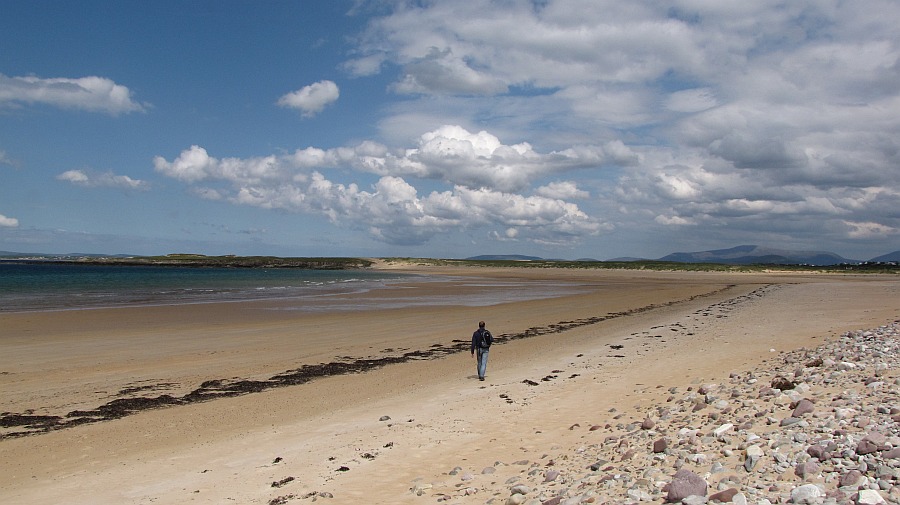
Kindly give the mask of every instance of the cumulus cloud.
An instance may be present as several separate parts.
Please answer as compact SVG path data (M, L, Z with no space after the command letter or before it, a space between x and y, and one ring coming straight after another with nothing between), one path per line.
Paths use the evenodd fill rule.
M896 30L900 13L889 0L876 0L864 10L853 4L773 1L756 3L553 0L538 3L476 0L463 3L404 3L370 23L347 67L373 72L400 69L391 90L430 97L406 102L402 110L381 124L405 132L415 117L432 116L435 97L453 104L453 114L465 118L490 118L494 131L517 131L526 142L491 152L489 139L436 130L401 158L406 170L375 164L371 169L404 176L431 177L475 188L482 184L505 191L519 191L537 178L568 170L559 164L543 165L551 154L561 156L574 148L564 145L536 157L534 145L552 146L569 138L594 138L598 158L619 166L619 183L597 195L615 200L608 208L597 202L595 212L627 211L628 226L648 228L697 223L756 232L764 222L783 235L853 240L882 235L900 227L900 217L889 208L900 206L900 38ZM561 189L548 186L534 192L553 197ZM620 142L622 157L613 153L613 142Z
M320 112L328 105L338 100L340 93L338 86L332 81L328 80L322 80L284 95L278 100L277 104L283 107L297 109L301 111L304 117L310 117L314 116Z
M436 234L450 230L498 227L518 238L546 244L573 244L587 236L609 229L609 224L589 215L569 200L588 197L571 182L558 182L536 189L533 194L524 194L534 180L552 174L589 167L598 168L621 159L632 160L629 152L620 145L581 147L547 153L538 153L527 143L507 145L486 131L474 133L458 126L448 125L421 135L415 146L404 149L391 149L375 142L365 141L354 146L328 149L309 147L286 154L244 159L212 157L202 146L191 146L170 162L159 155L153 160L156 172L189 184L202 198L223 199L236 204L324 215L334 223L362 227L377 239L396 244L418 244L426 242ZM340 183L326 178L325 171L337 168L379 177L370 188L361 188L358 183ZM425 180L441 181L453 188L421 194L413 183Z
M89 188L102 187L108 187L132 190L146 190L150 188L146 181L139 180L123 175L117 175L110 172L101 173L97 173L81 170L69 170L58 175L56 179L71 183L75 185Z
M106 113L112 115L134 112L146 111L147 105L134 101L131 90L107 78L95 76L76 78L40 78L33 76L10 77L0 74L0 106L20 104L45 104L63 108Z
M309 147L285 155L243 159L235 158L216 159L210 157L205 149L195 145L184 151L172 163L159 156L154 161L156 170L168 176L188 182L196 182L211 179L229 180L257 184L266 181L272 182L303 176L298 170L344 167L381 176L411 177L435 180L477 189L484 187L508 192L523 190L535 179L572 170L634 163L638 156L620 142L613 142L600 146L585 145L542 154L536 152L529 143L503 144L498 137L486 131L471 132L457 125L446 125L421 135L414 146L406 149L392 149L373 141L365 141L353 146L328 149Z
M15 228L19 226L19 222L18 219L5 216L5 215L0 214L0 227L11 228Z

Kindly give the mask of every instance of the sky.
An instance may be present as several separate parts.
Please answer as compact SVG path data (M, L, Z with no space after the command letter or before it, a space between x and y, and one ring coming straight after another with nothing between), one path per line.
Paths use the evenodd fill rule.
M348 0L36 1L0 0L0 250L48 253L264 255L464 258L484 254L517 254L566 259L658 258L668 254L753 244L781 249L828 251L861 261L900 249L900 17L897 1L718 0L630 1L581 0L353 1Z

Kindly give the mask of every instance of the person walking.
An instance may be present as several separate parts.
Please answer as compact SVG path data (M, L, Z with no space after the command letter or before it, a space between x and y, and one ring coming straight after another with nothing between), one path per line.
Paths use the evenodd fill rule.
M490 346L493 342L493 338L490 332L485 327L485 322L481 320L478 324L479 328L474 332L472 337L471 352L472 356L476 359L478 377L480 381L484 381L485 377L489 351Z

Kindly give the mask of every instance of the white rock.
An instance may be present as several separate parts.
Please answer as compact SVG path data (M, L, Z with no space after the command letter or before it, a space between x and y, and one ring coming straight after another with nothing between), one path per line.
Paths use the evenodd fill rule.
M714 434L716 438L721 438L735 427L732 423L727 423L720 426L714 430Z
M808 484L797 487L791 491L791 499L794 504L805 504L812 505L816 504L819 498L823 498L825 495L825 491L815 484Z
M633 488L626 491L629 498L635 501L652 501L652 496L644 490L637 488Z
M857 505L875 505L884 504L885 500L877 490L872 490L868 489L866 490L861 490L856 501Z
M520 494L514 494L507 499L505 503L507 505L521 505L527 501L527 496Z
M758 445L752 445L745 448L745 453L748 458L759 458L764 456L764 452L762 448Z

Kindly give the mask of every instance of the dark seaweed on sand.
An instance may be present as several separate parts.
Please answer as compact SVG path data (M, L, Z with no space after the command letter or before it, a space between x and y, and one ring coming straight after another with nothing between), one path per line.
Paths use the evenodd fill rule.
M439 359L456 353L467 352L470 347L470 340L454 340L449 344L434 344L423 350L414 350L400 354L371 358L358 358L346 357L327 363L304 365L299 368L282 372L264 380L239 380L217 379L204 381L198 388L180 397L165 394L153 397L118 398L91 410L78 410L70 412L64 416L33 415L7 412L0 414L0 428L10 429L0 435L0 439L37 434L84 424L117 419L145 410L202 402L225 397L232 397L259 392L274 388L301 385L321 377L365 373L385 366L417 360ZM735 287L730 285L723 288L683 300L651 305L630 310L529 328L519 333L495 335L495 343L500 344L515 340L562 332L612 319L639 314L658 308L717 294ZM758 296L764 288L760 288L745 297Z

